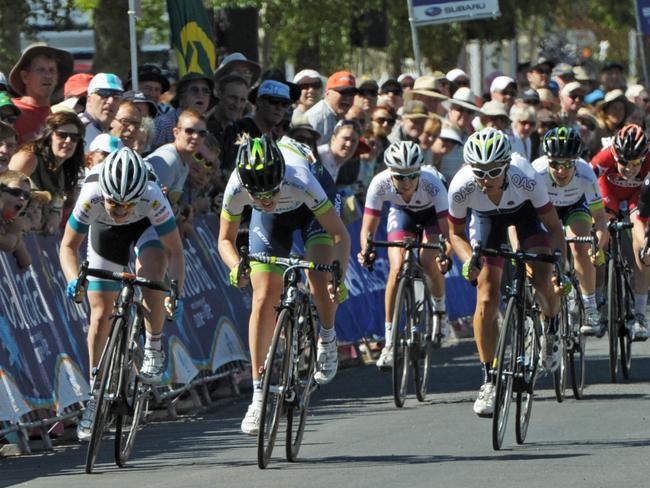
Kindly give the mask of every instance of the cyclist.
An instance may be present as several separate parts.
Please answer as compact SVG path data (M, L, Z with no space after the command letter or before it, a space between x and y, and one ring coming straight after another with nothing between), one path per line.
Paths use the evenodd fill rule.
M562 225L553 206L549 201L548 190L543 177L535 171L528 161L512 151L510 141L506 134L493 128L486 128L471 135L464 147L464 159L466 163L453 178L449 190L449 203L450 239L455 252L463 262L463 276L470 281L478 280L477 303L473 321L477 346L484 373L484 381L473 407L474 412L480 416L492 416L495 391L490 372L498 340L497 317L500 302L500 287L503 270L503 258L482 258L478 266L471 266L472 248L466 232L466 218L471 208L473 216L469 227L473 242L480 241L484 247L497 249L508 241L508 227L513 225L523 248L531 252L549 253L553 249L565 249ZM560 355L558 322L559 302L557 283L551 279L551 264L534 261L531 266L532 280L541 309L545 316L542 344L541 365L546 371L554 371L559 363ZM559 285L566 292L563 278Z
M367 240L368 234L374 236L380 223L383 204L388 201L390 205L387 224L388 236L389 241L403 240L407 237L416 237L417 225L425 226L425 241L435 240L441 233L446 240L448 236L447 212L448 208L447 192L445 187L435 170L422 166L424 158L420 148L416 143L409 141L399 141L390 145L385 152L384 159L387 169L378 174L372 179L367 193L360 237L361 251L358 255L359 264L366 264ZM390 268L385 291L385 345L377 362L379 368L392 367L392 319L398 276L404 258L404 248L388 248ZM435 311L445 311L445 292L443 272L447 267L447 260L434 259L436 251L424 248L420 253L420 261L425 271L432 294ZM375 257L369 255L369 260Z
M590 257L590 245L571 243L571 248L575 261L575 266L585 307L585 323L580 327L584 335L601 335L601 322L597 307L595 290L596 286L596 270L594 266L602 266L605 261L604 249L609 238L607 230L604 208L596 176L588 163L579 157L582 149L582 143L578 130L566 127L559 127L546 132L542 143L544 155L532 162L534 169L543 176L547 183L551 202L556 208L568 236L589 236L592 225L592 218L595 225L598 242L597 253Z
M630 219L633 224L632 241L635 257L634 278L635 315L633 321L627 324L635 340L646 340L648 336L648 328L645 314L646 310L648 289L650 285L650 268L641 263L639 254L644 244L644 238L647 225L646 219L640 216L637 208L641 187L650 170L650 156L648 152L648 140L641 126L630 124L625 126L616 133L611 146L603 149L592 158L591 163L597 175L607 213L615 215L619 212L621 202L626 201L630 214ZM603 274L599 272L598 283L602 291Z
M261 370L274 333L275 307L279 304L283 285L281 267L251 262L250 277L246 270L239 271L240 260L236 244L241 216L246 206L253 207L249 230L250 253L262 253L287 257L291 251L293 231L300 228L308 259L324 264L331 264L334 254L332 245L336 246L344 276L350 251L350 237L333 204L335 189L333 182L321 165L309 164L305 147L288 139L277 143L267 136L246 140L239 148L236 161L236 171L231 175L225 191L220 219L219 252L225 264L231 269L230 281L233 286L243 287L250 281L253 288L252 308L249 323L249 345L251 353L253 384L253 398L241 425L242 432L255 436L259 428L262 394L260 380ZM329 383L336 373L338 365L337 345L334 322L337 303L328 284L329 273L307 272L308 278L319 316L320 324L315 381L320 384ZM326 184L327 193L318 178Z
M94 167L85 180L78 199L66 225L59 256L63 272L68 281L67 296L75 299L75 291L84 285L76 283L79 267L78 250L89 233L87 257L90 267L120 272L129 264L131 244L135 244L136 270L139 275L156 280L163 280L168 269L170 278L178 281L178 297L183 293L184 261L183 248L171 207L157 183L149 180L149 174L140 155L130 148L124 147L109 154L103 163ZM146 332L145 353L140 375L143 382L153 384L160 382L164 369L164 353L162 349L162 336L164 313L182 315L182 300L175 302L161 292L142 288ZM116 282L89 277L87 291L90 307L90 324L88 334L89 365L91 369L91 383L110 331L110 315L121 285ZM86 440L91 436L95 399L90 398L78 427L79 440Z

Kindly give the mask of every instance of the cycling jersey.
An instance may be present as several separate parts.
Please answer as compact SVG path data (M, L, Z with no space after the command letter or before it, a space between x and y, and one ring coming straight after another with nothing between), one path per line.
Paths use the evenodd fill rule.
M551 203L557 207L566 207L574 205L584 199L592 211L603 208L602 198L600 192L598 184L598 180L590 165L585 161L581 159L576 160L575 172L568 184L564 186L557 185L551 174L549 167L549 160L547 156L542 156L534 161L532 164L536 171L545 178L547 185Z
M629 179L625 179L618 171L617 164L610 148L605 148L593 157L591 161L592 166L598 175L598 180L605 206L612 211L617 213L619 209L619 203L627 200L630 211L634 210L637 206L640 191L643 181L650 170L650 154L646 156L639 172L635 178Z

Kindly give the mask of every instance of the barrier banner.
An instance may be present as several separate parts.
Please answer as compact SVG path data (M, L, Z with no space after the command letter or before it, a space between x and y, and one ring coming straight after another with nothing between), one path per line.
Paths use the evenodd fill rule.
M650 35L650 0L635 0L636 6L636 10L637 24L640 30L643 35Z

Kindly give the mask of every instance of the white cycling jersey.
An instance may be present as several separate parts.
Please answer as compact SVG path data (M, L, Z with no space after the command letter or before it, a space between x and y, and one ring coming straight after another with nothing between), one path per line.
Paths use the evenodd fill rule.
M480 216L488 217L494 215L513 213L520 209L528 200L539 213L543 213L552 207L549 197L546 183L542 175L536 172L529 162L517 154L513 154L505 177L503 194L499 203L495 205L478 186L471 167L467 165L462 167L454 177L449 187L449 219L456 223L463 223L466 219L470 209Z
M104 198L99 183L99 174L103 165L101 164L92 169L83 184L77 201L68 221L74 230L81 233L87 233L89 226L96 221L111 226L124 226L147 218L155 229L158 235L164 235L176 229L176 221L171 206L157 183L149 181L144 193L124 222L117 223L110 216L104 207Z
M308 156L303 151L306 146L292 142L277 144L285 160L285 175L280 187L279 198L278 202L272 213L276 214L285 213L296 209L304 203L317 216L324 214L332 205L321 185L309 169L309 163ZM257 205L247 190L241 184L235 170L230 177L224 193L223 204L221 215L230 221L240 220L242 212L246 206L250 206L257 210L264 212L263 208Z
M542 175L546 181L548 188L550 200L552 204L558 207L566 207L574 204L580 201L583 197L590 208L602 208L602 198L599 187L597 177L589 164L581 158L576 161L575 171L574 175L568 184L562 187L556 184L549 169L549 158L544 155L534 161L532 164L536 171Z
M448 196L446 188L434 170L426 167L422 167L417 188L409 202L405 202L393 183L390 169L386 169L375 176L370 183L367 193L365 205L365 212L374 215L380 215L384 202L389 202L391 206L416 212L435 206L437 216L446 215L448 208Z

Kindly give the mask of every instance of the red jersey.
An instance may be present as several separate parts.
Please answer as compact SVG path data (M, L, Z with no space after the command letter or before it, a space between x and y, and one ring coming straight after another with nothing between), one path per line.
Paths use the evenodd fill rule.
M40 107L28 104L24 102L19 98L15 98L11 100L22 112L16 121L14 127L18 134L18 145L30 142L40 137L47 118L51 113L51 107Z
M616 161L609 146L602 150L592 158L591 164L598 177L599 184L603 198L604 205L613 212L618 213L620 201L627 201L630 211L637 206L640 190L646 175L650 172L650 154L646 155L645 159L638 174L633 179L625 179L618 171Z

